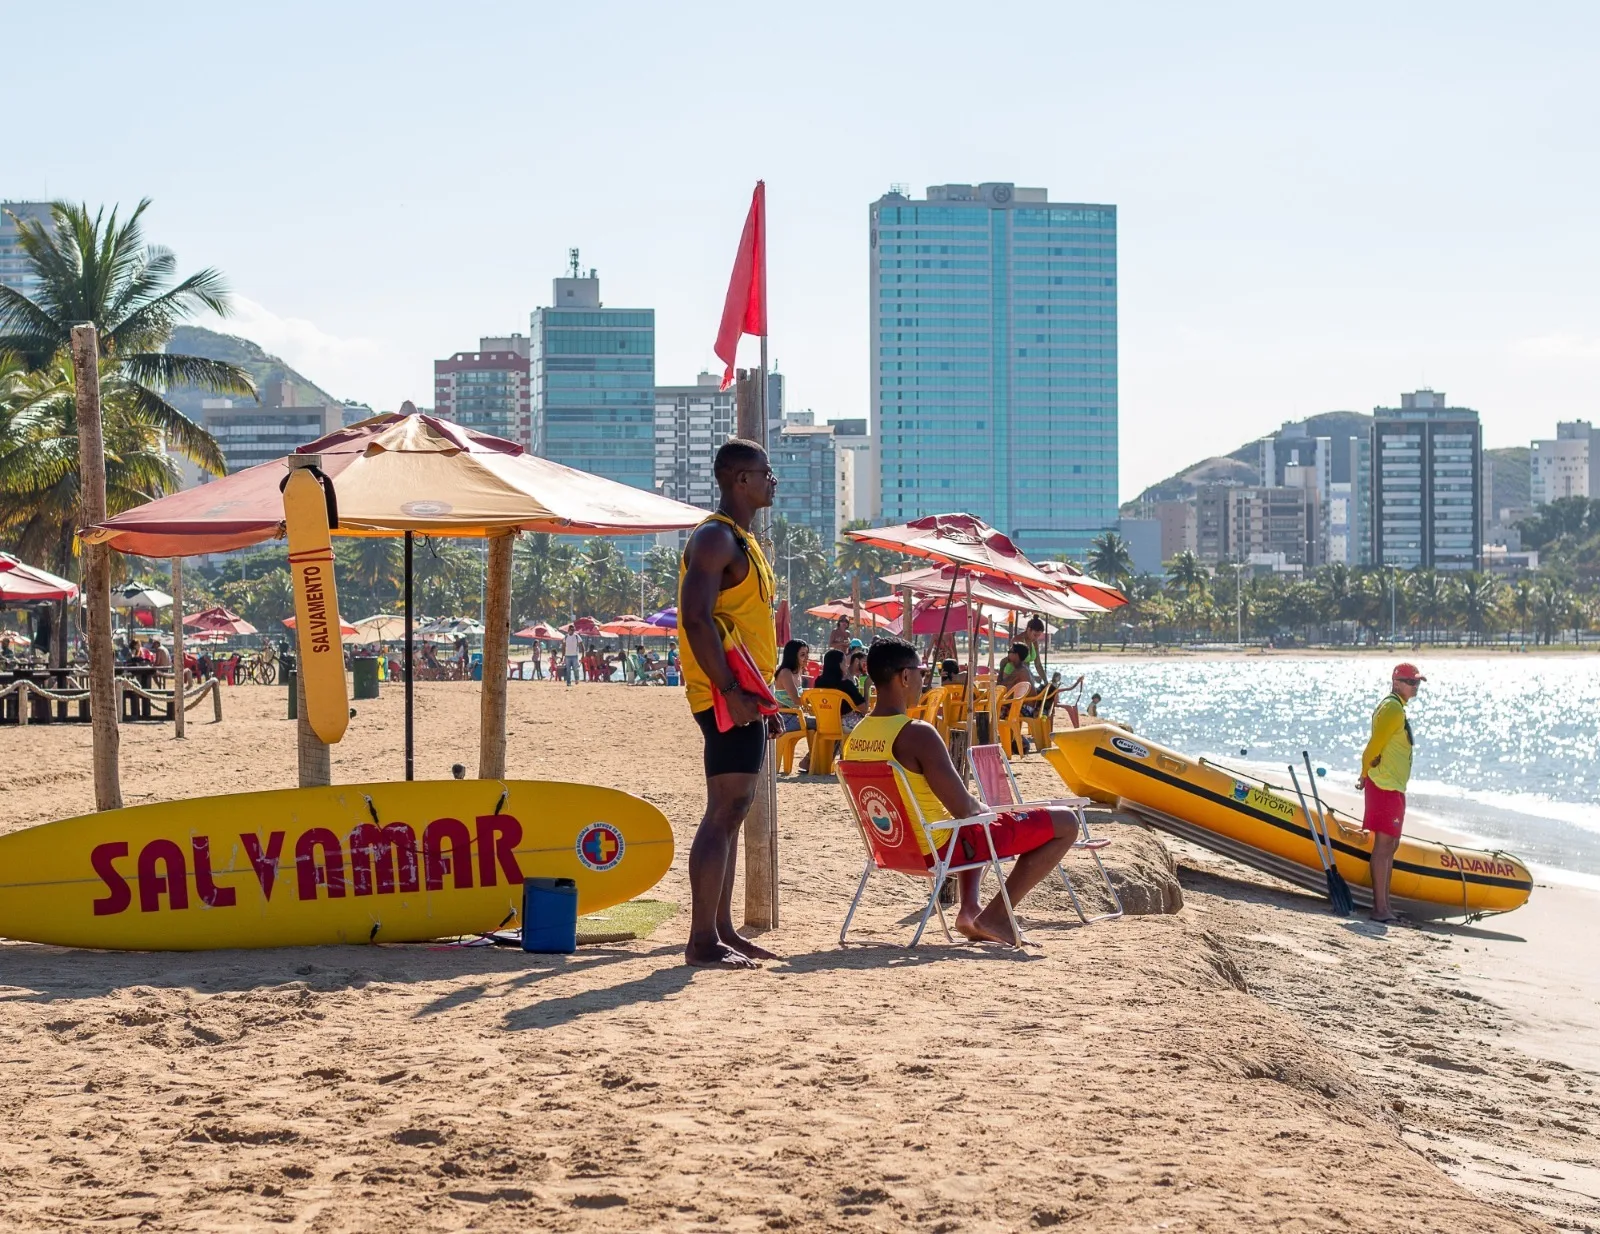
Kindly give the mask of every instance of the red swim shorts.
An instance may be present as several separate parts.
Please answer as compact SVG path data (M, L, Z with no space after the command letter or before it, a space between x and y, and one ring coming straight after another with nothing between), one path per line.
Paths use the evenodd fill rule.
M1001 812L990 828L997 856L1003 859L1027 853L1055 839L1055 823L1048 808L1035 808ZM952 863L957 865L988 859L990 855L983 828L976 826L966 826L959 831Z
M1365 803L1363 823L1364 830L1397 837L1401 836L1406 804L1406 795L1400 791L1384 789L1376 785L1369 779L1364 786Z

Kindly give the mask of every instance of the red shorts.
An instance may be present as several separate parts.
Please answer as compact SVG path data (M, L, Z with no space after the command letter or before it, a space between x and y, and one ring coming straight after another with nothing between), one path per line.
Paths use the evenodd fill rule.
M1048 808L1034 808L1001 812L990 827L997 856L1002 859L1018 856L1038 848L1055 839L1055 822ZM990 854L983 827L967 826L960 829L951 863L957 865L989 859ZM939 845L942 853L947 839Z
M1406 803L1406 795L1400 791L1384 789L1376 785L1370 779L1365 782L1364 789L1365 804L1363 822L1363 830L1398 837L1402 834Z

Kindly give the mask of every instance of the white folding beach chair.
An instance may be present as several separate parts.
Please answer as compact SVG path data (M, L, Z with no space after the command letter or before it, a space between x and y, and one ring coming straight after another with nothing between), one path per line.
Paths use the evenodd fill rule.
M930 823L921 811L900 767L891 761L837 761L836 774L848 800L867 851L864 870L840 933L840 944L844 945L851 922L874 870L887 870L929 883L928 897L909 947L916 947L933 912L937 911L947 941L953 941L940 901L940 891L951 875L974 869L992 869L1000 883L1000 893L1015 940L1023 939L1005 885L1002 863L1015 857L995 858L990 828L998 815L990 811L968 818ZM960 832L967 828L983 829L991 857L958 864L954 859ZM920 849L914 829L920 829L930 849L931 856ZM936 832L950 832L941 852Z
M1092 837L1084 811L1091 799L1075 796L1030 802L1024 801L1009 760L999 744L972 746L968 753L968 761L978 788L978 798L986 808L997 811L1038 806L1057 806L1072 809L1078 817L1079 835L1072 848L1089 850L1116 910L1092 917L1086 915L1064 866L1058 865L1058 872L1082 924L1115 919L1123 915L1122 904L1099 855L1099 850L1109 846L1110 839Z

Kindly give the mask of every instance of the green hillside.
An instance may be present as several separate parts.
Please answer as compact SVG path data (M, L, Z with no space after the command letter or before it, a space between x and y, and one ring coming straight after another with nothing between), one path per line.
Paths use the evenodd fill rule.
M194 355L234 363L250 373L259 392L272 380L282 380L286 383L285 404L300 406L335 403L339 401L277 357L266 352L258 345L248 340L195 326L181 325L175 329L167 350L176 354ZM168 392L167 399L187 415L198 418L203 398L214 396L193 387L178 387Z

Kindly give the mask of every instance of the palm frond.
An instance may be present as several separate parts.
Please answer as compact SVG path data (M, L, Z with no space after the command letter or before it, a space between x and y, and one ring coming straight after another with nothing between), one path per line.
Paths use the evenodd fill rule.
M142 384L169 390L182 386L191 386L221 394L237 394L255 397L257 393L252 377L245 370L228 362L208 358L159 352L149 352L121 357L119 362L122 370L129 378Z
M119 380L126 388L126 404L130 415L158 430L170 448L214 475L225 475L226 464L219 446L211 435L154 391L138 382L124 378Z

